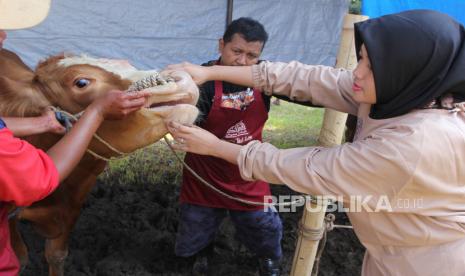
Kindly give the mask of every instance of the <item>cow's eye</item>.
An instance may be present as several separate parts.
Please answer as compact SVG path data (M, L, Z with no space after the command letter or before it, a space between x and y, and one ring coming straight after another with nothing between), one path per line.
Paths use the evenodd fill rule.
M83 78L81 79L77 79L74 84L76 86L79 88L83 88L90 84L90 80Z

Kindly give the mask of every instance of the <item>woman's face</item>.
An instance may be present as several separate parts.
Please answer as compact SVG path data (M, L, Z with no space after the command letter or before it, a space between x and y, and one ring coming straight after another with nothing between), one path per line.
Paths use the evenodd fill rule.
M376 91L374 77L370 62L365 45L362 43L360 54L360 59L356 68L353 72L353 77L354 81L353 86L353 92L352 96L355 101L359 103L376 104Z

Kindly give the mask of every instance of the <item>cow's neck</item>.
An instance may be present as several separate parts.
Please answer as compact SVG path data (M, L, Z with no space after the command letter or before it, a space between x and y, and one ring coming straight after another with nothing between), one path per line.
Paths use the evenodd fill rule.
M113 121L112 120L104 121L97 132L99 136L113 147L122 152L128 153L156 142L167 132L163 120L155 119L149 114L140 111L129 116L123 120ZM106 157L119 155L117 154L106 146L94 139L90 147L95 152Z

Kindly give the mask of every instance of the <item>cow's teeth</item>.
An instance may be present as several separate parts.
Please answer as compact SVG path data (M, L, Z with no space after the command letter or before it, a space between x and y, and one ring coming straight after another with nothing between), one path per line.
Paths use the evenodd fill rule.
M130 85L127 91L130 92L140 91L148 88L157 86L161 85L165 85L169 83L174 82L174 79L170 77L162 77L162 76L158 74L154 74L149 76L135 82Z

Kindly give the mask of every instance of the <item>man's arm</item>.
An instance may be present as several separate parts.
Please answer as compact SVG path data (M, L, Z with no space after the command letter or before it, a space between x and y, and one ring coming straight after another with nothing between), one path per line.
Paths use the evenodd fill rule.
M56 120L54 111L49 110L42 115L37 117L1 117L7 126L13 133L14 136L19 137L27 136L41 133L50 132L61 134L65 133L65 128Z

